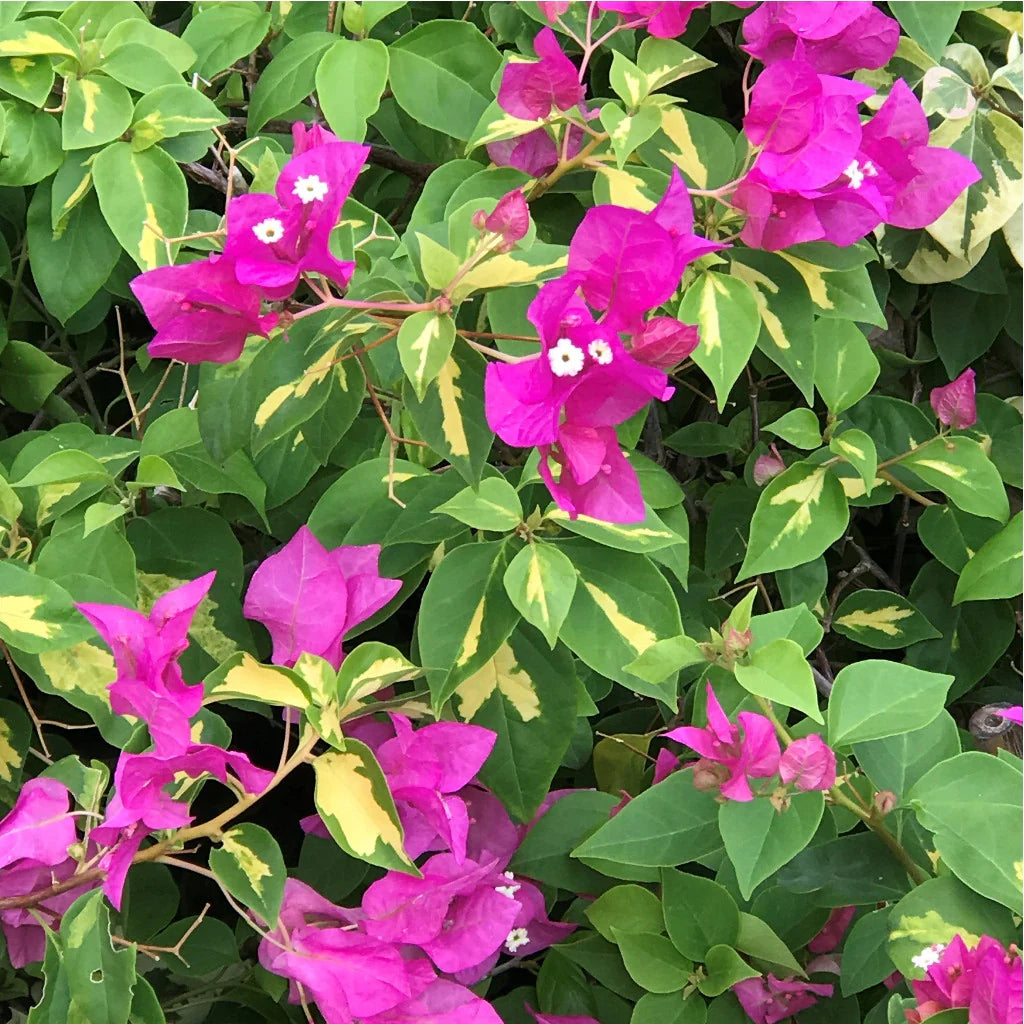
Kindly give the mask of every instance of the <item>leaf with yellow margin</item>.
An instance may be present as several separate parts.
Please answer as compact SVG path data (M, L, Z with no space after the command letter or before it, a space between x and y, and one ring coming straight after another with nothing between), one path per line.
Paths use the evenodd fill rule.
M236 699L250 700L265 704L305 709L310 703L308 688L302 677L297 671L279 666L260 665L248 652L236 652L211 673L206 676L205 683L206 693L204 703Z
M344 751L329 751L313 760L315 775L315 804L326 827L340 847L352 856L384 868L419 874L404 850L402 828L384 775L371 750L358 741L346 738Z
M337 675L337 699L341 707L340 714L343 719L358 711L368 697L382 689L397 682L415 679L425 673L407 659L394 647L378 642L365 642L348 652Z
M68 592L56 583L39 576L16 564L9 562L0 562L0 638L11 647L26 653L38 653L67 647L94 634L94 630L75 608Z
M255 911L271 928L277 923L287 872L283 856L277 842L267 830L257 825L246 822L222 833L220 847L214 847L209 854L209 867L228 891L245 906Z

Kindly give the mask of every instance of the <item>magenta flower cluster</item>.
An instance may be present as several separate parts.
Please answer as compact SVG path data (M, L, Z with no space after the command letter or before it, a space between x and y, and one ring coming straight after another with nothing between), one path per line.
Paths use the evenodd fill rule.
M673 296L686 266L699 256L724 247L694 234L692 205L682 179L676 173L660 203L648 213L609 204L589 209L570 244L566 274L543 285L526 314L540 335L541 354L513 364L490 363L485 382L486 415L492 430L509 445L539 448L539 471L559 506L573 517L581 514L611 522L640 522L645 514L637 476L619 447L615 428L654 399L665 400L673 393L665 372L688 356L698 344L697 328L666 316L644 317Z
M709 684L707 688L707 727L683 726L665 733L665 737L684 744L697 752L701 758L693 766L695 785L702 789L719 792L724 799L745 802L755 799L749 779L767 779L777 775L784 785L793 785L800 791L828 790L836 783L836 755L816 733L794 741L782 752L772 722L765 716L750 712L739 712L736 724L730 722Z
M300 1001L299 985L315 1000L328 1024L349 1024L354 1017L366 1024L393 1024L413 1020L466 1024L500 1024L497 1013L467 988L484 978L504 955L520 957L538 952L569 934L575 926L549 920L543 895L537 885L507 869L511 858L529 827L515 827L499 800L481 786L475 777L495 744L494 732L464 723L440 722L414 729L409 718L393 713L386 722L364 717L345 730L373 749L386 777L403 826L405 851L413 859L429 854L420 866L420 877L392 870L367 888L358 908L343 908L330 903L303 883L289 879L279 925L263 939L259 956L265 968L290 979L293 1001ZM318 815L302 821L307 832L328 835Z
M279 301L290 297L304 274L316 274L343 288L351 277L355 264L336 259L328 244L343 204L370 150L365 146L341 141L318 125L309 130L297 122L293 127L294 155L283 167L273 195L253 193L232 197L227 208L227 233L223 252L193 263L156 268L135 278L130 286L157 332L147 349L152 357L179 359L187 363L209 362L224 363L237 359L249 334L266 337L279 320L277 313L261 314L261 300Z

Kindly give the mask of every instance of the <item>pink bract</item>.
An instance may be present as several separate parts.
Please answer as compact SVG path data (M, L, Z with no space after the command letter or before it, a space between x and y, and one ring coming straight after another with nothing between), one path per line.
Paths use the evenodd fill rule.
M534 62L511 62L505 66L497 96L498 105L509 114L524 120L539 120L548 118L553 111L567 111L582 102L585 91L577 76L576 67L563 53L553 31L545 27L534 38L534 48L541 60Z
M401 580L381 578L378 571L380 545L342 546L328 551L304 525L284 547L261 564L252 577L243 607L246 617L262 622L272 637L274 664L292 666L303 651L323 658L338 669L343 659L342 643L345 633L382 608L399 592Z
M779 774L783 783L796 785L797 789L804 791L827 790L834 786L836 781L836 755L816 733L795 741L783 752L778 765Z
M963 429L973 426L977 421L977 413L975 389L975 370L968 368L949 384L932 389L929 396L930 403L938 419L941 423L954 429Z
M780 980L771 973L764 977L747 979L732 986L732 990L739 1000L749 1018L757 1024L777 1024L816 1004L816 996L831 996L835 987L830 984L815 984L794 980Z
M708 726L703 729L691 726L681 727L665 733L665 737L687 745L708 761L722 766L729 774L721 786L721 794L728 799L745 802L754 799L747 777L766 778L777 774L780 757L780 748L771 722L763 716L741 711L737 717L739 725L730 724L709 683L707 686L707 708Z

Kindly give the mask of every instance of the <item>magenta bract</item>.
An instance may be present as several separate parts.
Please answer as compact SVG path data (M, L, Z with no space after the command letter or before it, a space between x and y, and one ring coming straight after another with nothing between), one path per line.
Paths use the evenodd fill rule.
M968 368L949 384L932 389L929 396L930 403L938 419L941 423L954 429L963 429L973 426L977 421L977 412L975 390L975 370Z

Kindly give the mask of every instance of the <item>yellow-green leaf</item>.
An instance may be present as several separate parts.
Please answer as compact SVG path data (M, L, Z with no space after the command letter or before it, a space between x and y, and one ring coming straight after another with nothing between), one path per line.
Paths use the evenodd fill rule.
M420 311L404 320L398 334L397 345L402 366L420 401L423 401L427 386L435 379L449 357L455 340L456 333L454 321L450 315L439 315L432 311Z
M261 665L248 652L237 652L205 678L205 702L238 699L251 700L266 704L304 709L309 706L310 698L305 682L296 671L278 666Z

